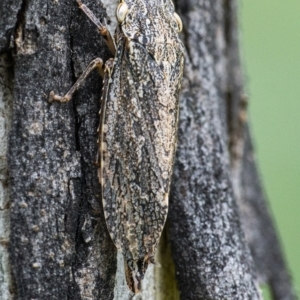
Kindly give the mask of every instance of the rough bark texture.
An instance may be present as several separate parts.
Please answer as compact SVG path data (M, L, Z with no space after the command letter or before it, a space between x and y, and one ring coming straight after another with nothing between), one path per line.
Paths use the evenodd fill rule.
M72 1L58 2L30 2L24 1L16 12L13 56L14 78L14 92L13 117L9 151L11 196L11 227L10 250L12 268L16 281L18 299L80 299L113 298L114 276L116 265L115 249L107 233L100 202L100 192L96 174L95 156L96 152L96 129L98 125L99 96L101 89L101 79L97 76L91 77L88 83L92 88L81 90L77 95L82 101L73 101L65 105L56 104L50 105L47 100L50 89L62 93L72 85L74 79L94 56L108 57L108 52L93 26L89 24ZM94 11L100 12L99 17L106 13L100 4L88 3ZM81 43L88 31L89 43Z
M225 4L227 8L225 14L225 32L228 74L225 95L228 134L229 138L228 143L230 153L231 167L231 179L233 183L235 195L238 203L242 225L255 265L259 283L269 284L272 295L274 299L295 299L297 298L291 286L291 280L285 264L280 244L270 215L268 211L268 204L262 188L261 181L256 165L249 127L247 123L247 104L248 100L245 95L243 78L239 52L238 33L237 6L235 1L226 0Z
M5 0L0 2L0 253L0 294L2 300L15 299L150 299L260 299L257 281L270 283L275 300L288 300L295 299L278 241L266 204L255 163L246 117L246 102L239 56L236 4L234 0L213 1L195 0L177 0L175 4L184 26L182 37L186 47L186 64L180 108L179 144L170 201L169 220L162 237L157 256L162 268L150 267L143 284L143 292L135 297L129 292L125 282L122 258L117 252L108 235L103 215L95 162L99 103L102 81L98 74L92 74L71 102L67 104L54 103L50 105L47 100L50 90L63 95L94 57L109 58L110 54L101 37L72 0L56 1ZM109 17L113 21L110 28L114 28L114 10L118 1L84 1L100 19ZM9 177L7 170L6 147L10 126L9 155Z
M12 70L10 64L8 54L0 54L0 295L2 295L3 299L11 299L14 294L14 290L11 272L11 267L9 263L9 256L8 251L10 228L10 203L8 179L8 174L6 154L7 150L7 134L11 127L12 109L13 94L12 93L13 88L12 85Z
M260 298L250 254L241 228L229 170L229 156L221 116L223 96L218 71L224 72L221 76L227 76L223 67L217 68L222 63L222 51L218 46L224 44L224 6L208 1L178 1L179 12L185 25L184 38L187 51L186 60L186 70L181 102L180 115L181 120L177 156L170 202L170 235L180 291L183 299L256 299Z

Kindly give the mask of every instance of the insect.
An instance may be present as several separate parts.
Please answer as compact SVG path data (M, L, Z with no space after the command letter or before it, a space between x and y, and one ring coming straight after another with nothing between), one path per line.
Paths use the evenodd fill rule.
M63 97L50 93L49 101L67 102L90 72L97 67L104 80L101 102L99 136L99 163L98 176L101 185L104 213L108 230L114 243L124 256L125 272L128 287L135 293L141 291L141 284L149 263L155 263L154 256L167 215L170 184L176 149L179 106L178 102L184 64L183 45L178 36L182 28L180 17L175 13L172 0L121 0L116 11L116 16L119 23L115 31L114 42L107 29L80 0L77 0L78 5L98 28L114 57L105 63L99 58L93 60L68 93Z

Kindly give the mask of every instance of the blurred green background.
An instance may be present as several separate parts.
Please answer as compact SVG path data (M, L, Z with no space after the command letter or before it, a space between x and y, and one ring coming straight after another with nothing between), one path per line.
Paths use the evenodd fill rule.
M241 49L246 77L247 87L250 103L250 113L252 132L255 141L257 157L265 188L285 252L285 256L294 280L294 287L300 297L300 0L281 1L277 0L240 0ZM270 299L265 289L264 291L265 300Z

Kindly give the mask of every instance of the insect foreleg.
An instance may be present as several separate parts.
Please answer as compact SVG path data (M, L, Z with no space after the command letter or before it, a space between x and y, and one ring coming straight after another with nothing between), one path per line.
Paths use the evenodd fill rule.
M83 73L71 88L67 93L63 96L56 95L52 90L50 93L49 98L49 102L57 101L62 102L69 102L72 97L74 93L79 87L90 73L96 68L97 68L101 76L104 77L104 70L103 65L104 67L103 61L101 58L97 58L92 61L84 71Z
M116 50L115 45L112 37L108 29L101 23L87 6L80 1L82 0L76 0L79 6L79 7L88 17L97 27L100 33L103 37L104 38L107 45L114 57Z

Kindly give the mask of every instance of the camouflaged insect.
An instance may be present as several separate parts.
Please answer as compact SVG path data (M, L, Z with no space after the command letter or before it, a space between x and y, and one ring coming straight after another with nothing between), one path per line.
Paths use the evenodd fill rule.
M115 55L114 60L108 60L104 67L101 59L94 60L65 97L56 96L52 91L49 100L68 101L90 70L97 67L104 74L104 85L101 101L99 140L99 178L102 189L103 206L108 230L114 243L124 256L126 279L129 288L135 293L140 291L142 282L149 263L155 263L154 256L167 216L170 184L175 155L177 140L178 114L179 107L178 103L184 63L183 46L177 35L183 26L179 17L175 12L171 0L122 0L117 9L116 14L119 24L115 33L116 51L107 30L81 2L77 0L81 8L98 27L99 31L106 39L108 46Z

